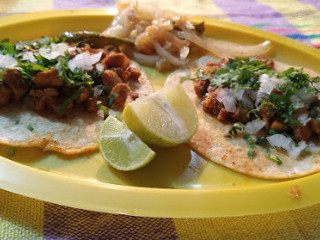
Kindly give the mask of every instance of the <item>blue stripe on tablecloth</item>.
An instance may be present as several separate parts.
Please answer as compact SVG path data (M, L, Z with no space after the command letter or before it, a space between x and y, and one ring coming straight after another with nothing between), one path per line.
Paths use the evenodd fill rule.
M290 34L294 35L297 34L301 34L300 30L295 29L287 20L284 16L267 5L261 4L253 0L244 0L240 1L236 0L212 0L214 4L220 8L231 18L232 22L250 26L260 24L272 24L276 23L282 26L287 25L293 28ZM299 40L307 44L312 45L312 43L306 38L300 38Z
M311 39L320 38L320 34L305 35L299 34L287 34L289 35L285 35L288 37L299 40L302 39Z

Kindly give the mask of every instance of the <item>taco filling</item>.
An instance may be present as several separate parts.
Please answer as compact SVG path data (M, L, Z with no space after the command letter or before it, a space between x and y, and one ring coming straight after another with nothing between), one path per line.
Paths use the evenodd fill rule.
M307 69L294 68L284 63L262 57L218 59L212 57L204 56L185 67L173 72L166 81L166 85L180 83L192 101L197 111L199 121L197 130L189 142L190 147L201 155L213 162L247 175L268 179L279 179L300 177L320 171L319 144L319 94L317 73Z
M141 74L139 70L131 66L130 60L115 46L107 46L102 49L96 49L92 48L87 44L84 45L64 42L62 38L48 38L44 37L39 41L14 44L6 40L0 43L0 95L2 96L0 102L0 108L26 97L30 98L30 108L38 112L48 112L60 115L66 115L71 112L74 107L81 105L85 111L93 112L97 112L98 108L102 105L116 109L122 108L126 100L128 89L133 98L137 98L138 94L128 87L129 82L137 82Z
M140 96L147 95L153 92L151 84L142 69L135 63L131 62L125 54L121 53L116 45L107 45L102 48L94 48L84 42L66 42L65 37L55 38L42 37L39 41L21 42L14 44L7 40L3 40L0 44L0 122L1 131L0 143L8 145L24 147L36 146L44 149L57 151L68 154L74 154L97 149L99 130L104 118L110 109L121 112L125 105Z
M206 66L199 68L196 73L196 84L194 89L201 102L204 111L222 122L227 122L232 124L227 137L230 138L238 137L238 133L247 141L249 148L248 157L252 158L255 153L255 145L259 145L265 148L267 156L278 164L282 164L281 158L270 156L270 147L286 149L291 158L296 158L301 154L306 154L312 152L319 151L314 142L317 141L320 133L320 101L318 97L319 90L316 85L320 79L319 77L312 78L300 69L290 68L282 72L276 72L274 69L274 61L263 57L258 58L245 58L225 59L219 62L208 61Z

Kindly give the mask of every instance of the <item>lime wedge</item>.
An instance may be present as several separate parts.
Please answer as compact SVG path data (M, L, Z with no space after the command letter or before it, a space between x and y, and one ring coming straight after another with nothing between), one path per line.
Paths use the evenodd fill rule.
M123 118L130 130L134 132L140 139L147 143L159 146L174 146L188 141L196 131L198 122L198 117L194 105L180 84L163 87L157 92L145 97L139 98L126 106L123 112Z
M129 171L137 169L143 167L153 159L156 153L153 151L134 134L130 131L124 123L112 116L108 116L104 122L102 126L99 138L99 148L102 155L105 160L113 167L119 170L125 171Z

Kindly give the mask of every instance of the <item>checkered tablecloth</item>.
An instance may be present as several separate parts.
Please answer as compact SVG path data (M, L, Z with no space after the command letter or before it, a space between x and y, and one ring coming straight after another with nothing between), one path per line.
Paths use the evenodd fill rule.
M136 217L94 212L65 207L17 195L0 189L0 239L320 239L320 204L297 210L271 214L237 217L202 219L180 219ZM320 48L320 0L314 0L165 0L149 0L140 2L161 3L161 7L167 8L189 14L210 17L222 20L229 21L258 28L292 38L317 48ZM39 11L61 9L90 8L98 8L115 7L116 3L121 3L125 1L96 0L0 0L0 17L16 14Z

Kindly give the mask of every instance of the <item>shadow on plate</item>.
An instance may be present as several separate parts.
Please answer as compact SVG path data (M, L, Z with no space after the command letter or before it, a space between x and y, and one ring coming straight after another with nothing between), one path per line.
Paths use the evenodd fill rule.
M153 149L156 153L156 156L149 164L142 168L134 171L126 172L119 171L106 164L100 167L96 176L99 181L104 182L108 182L107 176L110 176L110 173L120 179L122 184L131 186L148 187L171 188L176 188L175 184L182 185L197 178L197 177L202 169L203 161L205 160L199 160L199 156L193 153L187 145L180 145L180 146L168 148L158 148L154 147Z

